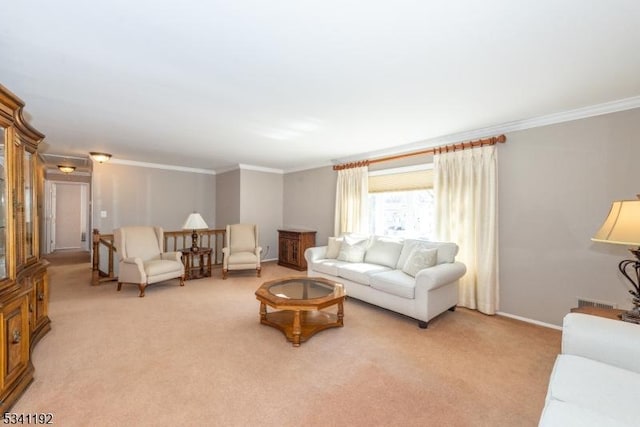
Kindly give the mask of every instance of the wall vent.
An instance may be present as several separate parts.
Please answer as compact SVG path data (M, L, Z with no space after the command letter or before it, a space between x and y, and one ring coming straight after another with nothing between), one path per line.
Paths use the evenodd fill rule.
M578 308L585 307L592 307L606 309L616 309L618 305L613 303L602 301L594 300L583 298L578 297L577 302L578 300Z

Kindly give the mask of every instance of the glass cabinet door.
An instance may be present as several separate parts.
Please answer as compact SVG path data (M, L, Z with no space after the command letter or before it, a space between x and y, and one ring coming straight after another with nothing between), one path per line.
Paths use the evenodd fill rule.
M34 180L33 176L34 172L33 163L33 154L25 149L23 160L24 197L24 202L25 240L25 255L27 260L34 256L34 211L33 207L34 189Z
M7 245L7 200L6 196L7 192L6 157L5 144L5 129L0 126L0 280L7 277L7 255L6 251Z

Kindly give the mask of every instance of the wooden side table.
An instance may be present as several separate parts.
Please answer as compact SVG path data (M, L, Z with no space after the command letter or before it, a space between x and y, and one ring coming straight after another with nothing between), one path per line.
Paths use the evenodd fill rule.
M581 313L585 314L594 315L600 317L608 318L616 320L621 320L621 314L625 312L625 310L618 309L614 309L591 307L580 307L578 308L572 308L570 311L573 313Z
M212 271L212 248L198 248L195 252L191 248L181 249L182 256L182 260L185 266L185 279L187 280L196 279L204 277L211 277ZM199 261L196 263L196 259Z

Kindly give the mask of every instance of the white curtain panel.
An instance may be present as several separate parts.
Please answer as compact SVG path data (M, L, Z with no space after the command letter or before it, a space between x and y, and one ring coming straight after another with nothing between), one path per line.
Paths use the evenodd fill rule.
M434 189L436 197L436 231L438 240L456 242L460 249L457 259L466 265L468 273L460 279L459 305L479 311L486 314L494 314L499 308L497 197L497 152L496 145L488 146L434 155Z
M338 171L336 194L335 221L335 237L345 233L368 233L368 166L363 167L349 168Z

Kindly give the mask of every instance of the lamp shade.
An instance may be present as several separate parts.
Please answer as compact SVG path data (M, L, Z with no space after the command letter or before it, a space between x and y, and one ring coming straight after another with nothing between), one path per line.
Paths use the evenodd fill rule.
M597 242L611 243L632 246L640 246L640 200L622 200L613 202L609 213L603 224L591 240Z
M185 222L182 228L184 229L193 230L202 229L206 229L209 227L199 213L191 213Z

